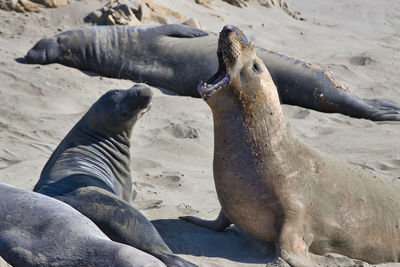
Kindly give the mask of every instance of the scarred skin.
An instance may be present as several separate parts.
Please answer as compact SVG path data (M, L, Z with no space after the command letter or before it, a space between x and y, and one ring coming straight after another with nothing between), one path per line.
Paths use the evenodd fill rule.
M130 246L112 241L89 219L70 206L62 202L44 195L0 183L0 256L13 266L34 267L54 267L58 266L69 267L83 266L90 267L106 266L123 267L146 267L165 266L162 262L150 255Z
M34 191L56 198L70 205L90 219L110 238L114 241L124 243L146 252L158 258L168 266L181 267L190 267L194 265L174 255L154 227L142 214L128 203L131 199L132 187L130 152L130 139L133 127L137 120L142 116L149 106L152 94L150 88L144 84L137 84L129 90L112 90L103 95L71 130L55 150L42 171L39 181L35 186Z
M198 225L221 231L232 223L254 237L263 241L275 243L276 255L292 266L353 266L361 262L349 258L359 259L370 263L399 262L400 252L399 226L400 220L400 184L393 179L324 155L303 144L292 135L285 122L275 85L267 69L257 55L255 50L239 29L233 26L225 26L220 35L218 54L221 62L219 72L209 81L213 86L199 86L199 91L212 110L214 123L214 174L215 186L222 210L217 220L209 221L190 216L181 218ZM226 83L214 83L223 77L225 65L229 78ZM325 257L326 253L337 253L348 257Z
M219 66L215 56L215 48L217 44L217 36L209 33L182 25L172 25L136 27L130 26L99 26L67 31L41 40L25 55L25 62L39 64L59 63L69 66L91 71L107 77L130 79L137 82L143 82L171 90L179 94L199 97L196 87L199 81L204 81L213 75ZM316 66L300 60L261 48L256 47L257 54L267 67L273 80L277 87L281 103L294 105L329 113L335 112L354 117L375 120L400 120L400 106L392 101L385 99L372 99L364 100L353 94L332 77L330 73Z

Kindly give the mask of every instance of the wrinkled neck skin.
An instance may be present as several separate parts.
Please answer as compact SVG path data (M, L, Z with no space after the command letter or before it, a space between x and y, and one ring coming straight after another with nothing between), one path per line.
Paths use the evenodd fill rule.
M277 91L271 79L262 82L262 89L258 90L254 96L248 96L243 93L233 97L228 95L233 93L225 88L217 93L226 95L217 98L220 102L207 101L213 110L215 147L214 158L214 177L221 190L234 179L241 181L252 181L256 187L261 183L269 185L266 193L271 196L276 194L289 176L295 171L293 162L287 160L293 157L289 154L291 150L290 146L297 151L299 144L292 136L284 120ZM230 174L236 177L227 177L225 170L232 170Z
M53 153L51 157L43 169L40 180L35 188L39 189L44 186L51 187L55 195L59 190L63 193L84 186L97 186L109 191L114 194L118 195L128 202L130 199L132 187L131 183L130 160L130 135L131 130L110 136L97 133L87 127L88 123L85 123L86 115L75 126L68 134Z

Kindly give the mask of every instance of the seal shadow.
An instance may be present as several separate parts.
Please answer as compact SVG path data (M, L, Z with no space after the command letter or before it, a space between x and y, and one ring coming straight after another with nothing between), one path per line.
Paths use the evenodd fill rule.
M162 219L151 221L174 254L183 254L197 256L215 257L224 258L232 261L244 263L254 263L265 264L273 261L275 253L273 245L268 244L253 238L234 226L229 227L222 232L216 232L206 228L197 226L193 224L177 219Z
M95 77L102 76L94 72L86 70L79 70L83 73L88 76L93 77ZM22 64L32 65L32 64L27 62L24 57L17 57L19 58L15 58L14 60L19 63Z
M17 62L21 64L29 64L25 61L24 57L21 57L13 59Z

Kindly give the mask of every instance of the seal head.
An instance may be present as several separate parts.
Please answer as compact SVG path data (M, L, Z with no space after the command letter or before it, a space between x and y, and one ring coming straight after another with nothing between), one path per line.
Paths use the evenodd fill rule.
M71 130L55 150L41 173L41 178L33 190L51 196L62 195L81 187L95 185L121 197L126 201L130 200L131 192L130 151L130 138L134 124L149 108L152 95L150 88L143 84L137 84L130 89L126 90L112 90L103 95L89 110Z
M103 135L112 135L124 133L129 137L135 123L150 107L152 93L149 87L143 87L140 85L136 85L129 90L110 90L99 99L90 109L82 119L87 121L87 127L94 132Z
M241 88L241 86L228 86L235 84L240 85L241 81L242 75L237 75L238 70L253 72L260 72L264 66L264 64L260 64L260 59L256 58L254 46L242 31L236 27L231 25L226 25L221 32L219 37L217 54L219 63L218 70L206 83L200 83L198 86L198 90L203 99L207 100L213 94L220 90L229 90L228 87L232 90L235 88ZM247 65L250 67L243 70L243 65ZM238 57L242 54L247 55L244 57Z

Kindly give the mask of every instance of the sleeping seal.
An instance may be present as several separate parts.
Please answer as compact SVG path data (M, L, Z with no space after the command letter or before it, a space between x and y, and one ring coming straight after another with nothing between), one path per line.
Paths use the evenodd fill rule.
M141 267L165 266L162 262L150 255L130 246L112 241L89 219L68 205L55 199L33 192L0 183L0 256L13 266L34 267L48 267L63 266L68 267L83 266L92 267L103 266L126 267Z
M359 259L371 263L396 262L400 260L400 186L398 181L322 154L299 142L290 132L285 122L276 88L268 71L261 59L256 56L256 50L239 29L233 26L225 26L220 34L218 48L219 70L206 84L200 84L198 90L212 110L214 123L214 159L213 166L215 185L222 210L217 220L209 221L189 216L181 219L216 230L222 230L232 223L254 237L267 242L275 243L276 255L292 266L353 266L360 263L349 258ZM345 256L326 256L327 252Z
M70 205L89 218L109 237L115 241L127 244L150 254L158 258L168 266L194 266L173 254L152 224L138 211L127 203L131 200L132 185L130 165L130 140L133 126L149 107L152 94L150 88L143 84L137 84L129 90L111 90L102 96L77 123L57 147L43 169L39 181L34 187L34 191L56 198Z
M91 71L109 77L130 79L136 82L143 82L171 90L181 95L199 96L196 86L199 81L208 79L218 69L218 62L214 55L217 44L217 36L200 30L182 25L171 25L157 26L99 26L67 31L38 41L34 47L30 49L25 57L25 62L39 64L59 63L69 66ZM256 48L257 53L267 67L278 89L279 95L283 104L295 105L324 112L335 113L341 113L349 116L374 120L400 120L400 106L392 101L385 99L374 99L364 100L351 93L331 76L329 72L309 63L261 48Z

